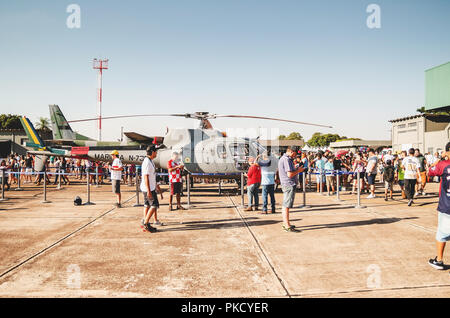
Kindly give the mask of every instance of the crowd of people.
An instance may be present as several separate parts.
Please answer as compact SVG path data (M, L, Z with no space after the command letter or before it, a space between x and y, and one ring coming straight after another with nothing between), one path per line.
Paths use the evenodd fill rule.
M416 197L427 195L425 191L427 182L439 181L439 177L432 176L429 171L439 160L448 160L448 154L444 151L432 155L428 153L422 154L419 149L411 149L394 153L390 150L378 152L371 148L361 149L357 152L341 151L334 152L330 151L305 152L288 147L286 153L280 157L278 166L271 163L267 154L264 154L249 158L249 168L247 172L247 185L248 205L245 211L259 211L259 190L262 186L262 213L268 213L268 197L271 199L271 213L275 212L275 200L274 191L279 184L285 195L282 209L292 207L293 198L296 191L302 191L304 182L310 186L315 181L315 191L331 195L338 190L356 194L359 180L359 189L361 193L368 193L367 199L373 199L377 197L376 190L376 183L380 184L384 191L384 200L393 200L394 187L397 185L402 199L407 199L408 206L412 206ZM283 226L288 231L294 230L287 218ZM304 173L305 177L298 178L300 173ZM289 212L283 210L284 215Z

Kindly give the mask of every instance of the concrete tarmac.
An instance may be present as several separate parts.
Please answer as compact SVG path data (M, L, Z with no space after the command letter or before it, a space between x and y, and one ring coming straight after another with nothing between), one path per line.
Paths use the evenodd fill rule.
M268 215L255 212L244 212L240 205L241 196L226 193L232 186L225 185L225 194L217 195L217 186L196 184L191 195L192 206L189 210L168 211L168 192L164 192L158 217L163 224L157 233L143 232L139 225L142 217L142 207L136 207L135 187L122 185L123 208L115 208L110 185L92 186L91 200L95 205L73 206L73 199L77 195L86 201L86 184L67 185L58 191L53 184L47 194L48 203L42 203L42 187L23 185L24 191L7 191L5 195L8 200L0 203L0 297L446 297L450 296L450 276L448 270L438 271L427 265L428 259L435 256L435 230L437 223L437 183L427 184L427 191L434 194L417 198L413 207L408 207L397 192L394 201L385 202L379 187L376 199L366 199L367 195L363 193L361 203L367 208L355 209L356 196L342 192L339 201L335 197L308 192L306 197L309 208L298 208L302 203L302 193L298 193L290 218L301 232L295 233L284 232L281 227L281 193L276 193L277 213ZM182 199L186 207L186 195Z

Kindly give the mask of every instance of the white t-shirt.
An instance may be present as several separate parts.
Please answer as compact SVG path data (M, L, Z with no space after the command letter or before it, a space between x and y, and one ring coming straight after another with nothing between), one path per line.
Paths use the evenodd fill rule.
M121 180L122 178L122 171L119 171L111 170L111 179L114 180ZM122 163L120 159L119 158L115 158L112 164L112 168L115 169L121 168L122 167Z
M392 155L386 154L383 159L384 163L388 162L387 161L387 160L391 160L392 163L394 159L394 156Z
M140 188L142 192L147 192L148 190L146 184L146 182L144 176L148 174L150 189L150 191L154 191L156 188L156 170L153 162L147 156L142 163L141 172L141 183Z
M402 162L402 166L403 165L405 169L404 174L404 179L417 179L417 171L418 167L420 170L420 163L418 159L416 157L408 156L409 157L404 158Z

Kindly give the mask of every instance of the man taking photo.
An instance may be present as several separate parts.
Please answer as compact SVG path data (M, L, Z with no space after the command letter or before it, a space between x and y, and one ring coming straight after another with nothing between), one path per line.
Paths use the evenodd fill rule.
M289 215L289 211L293 206L294 201L295 197L295 191L298 181L298 174L304 171L303 167L296 168L293 160L296 156L296 152L290 147L288 147L286 152L280 159L278 165L279 175L281 186L282 186L283 196L282 212L283 216L283 229L287 232L298 232L293 225L290 224Z

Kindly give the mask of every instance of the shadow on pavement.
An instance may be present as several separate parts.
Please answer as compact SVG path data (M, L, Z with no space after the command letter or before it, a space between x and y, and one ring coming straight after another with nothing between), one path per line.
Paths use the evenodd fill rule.
M328 228L336 228L347 227L360 226L378 224L389 224L401 221L401 220L405 220L418 219L417 217L409 217L405 218L379 218L368 220L337 223L323 224L314 225L300 226L295 227L303 231L310 230L314 230ZM294 219L290 221L299 221L299 219Z

